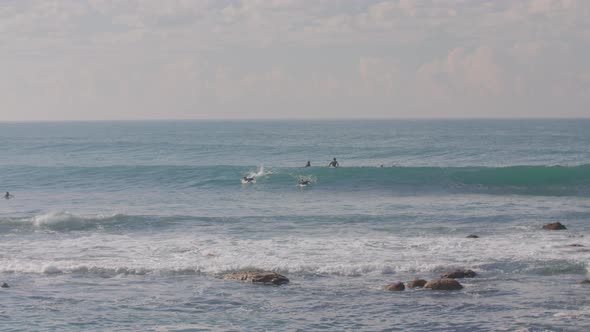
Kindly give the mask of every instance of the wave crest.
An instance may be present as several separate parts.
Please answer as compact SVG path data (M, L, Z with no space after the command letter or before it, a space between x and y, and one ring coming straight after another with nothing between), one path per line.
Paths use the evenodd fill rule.
M105 215L83 216L78 215L64 211L59 211L55 212L50 212L32 217L31 221L34 226L38 228L45 228L55 230L82 230L90 228L100 227L102 225L121 221L127 218L127 216L120 214Z

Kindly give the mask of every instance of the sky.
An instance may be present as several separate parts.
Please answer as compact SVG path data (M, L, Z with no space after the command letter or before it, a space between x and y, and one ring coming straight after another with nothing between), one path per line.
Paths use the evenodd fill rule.
M179 119L408 118L590 117L590 0L64 0L0 0L0 121Z

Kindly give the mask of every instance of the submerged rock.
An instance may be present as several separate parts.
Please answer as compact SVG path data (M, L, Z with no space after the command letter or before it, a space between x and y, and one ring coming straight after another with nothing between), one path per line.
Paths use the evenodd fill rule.
M427 283L427 281L423 279L413 279L413 280L408 282L407 284L408 288L420 288L424 287Z
M226 274L223 277L223 279L230 280L235 280L255 283L259 283L279 285L285 284L289 283L289 279L284 276L274 272L268 271L239 271Z
M480 237L478 235L474 235L472 234L465 237L468 238L475 239Z
M459 282L454 279L446 278L442 278L440 279L432 280L425 285L424 288L426 288L434 290L459 290L463 288L463 287Z
M546 230L565 230L567 229L564 225L559 222L554 222L556 223L550 223L543 226L542 228Z
M448 278L452 279L465 278L472 278L476 276L477 275L475 271L469 270L455 270L455 271L442 275L441 278Z
M385 290L390 291L401 291L405 290L405 287L403 283L398 281L385 286Z
M9 288L10 286L6 283L5 282L1 284L0 287L3 288Z

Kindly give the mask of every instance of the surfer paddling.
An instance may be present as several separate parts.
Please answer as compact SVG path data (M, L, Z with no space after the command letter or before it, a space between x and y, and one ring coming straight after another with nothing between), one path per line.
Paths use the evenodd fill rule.
M309 179L301 178L298 183L299 186L306 186L310 184L312 182Z
M339 167L339 164L337 160L335 159L337 158L333 158L333 160L329 163L329 167L335 167L333 168Z
M253 183L255 181L255 177L250 177L244 176L242 179L242 183Z

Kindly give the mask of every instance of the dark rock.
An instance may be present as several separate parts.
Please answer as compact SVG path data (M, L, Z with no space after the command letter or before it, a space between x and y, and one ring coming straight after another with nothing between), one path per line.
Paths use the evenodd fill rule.
M479 236L475 235L471 234L473 235L469 235L465 238L469 238L474 239L479 238Z
M542 228L546 230L565 230L567 229L564 225L559 222L554 222L556 223L550 223L543 226Z
M469 270L455 270L455 271L442 275L441 278L448 278L452 279L465 278L472 278L476 276L477 275L475 271Z
M581 281L577 282L580 284L590 284L590 280L586 279Z
M573 243L575 244L570 244L567 246L574 247L584 247L584 245L580 244L579 244Z
M420 288L424 287L424 286L427 282L426 280L422 279L415 279L413 280L408 282L407 284L408 288Z
M6 283L5 282L1 284L0 287L3 288L9 288L10 286Z
M230 280L247 281L245 282L259 283L279 285L289 283L289 279L277 273L268 271L239 271L226 274L223 277L223 279Z
M390 291L401 291L405 290L405 286L404 285L402 282L394 282L390 284L386 286L385 285L385 290Z
M424 288L428 288L434 290L459 290L463 288L463 287L459 282L454 279L446 278L442 278L440 279L432 280L425 285Z

